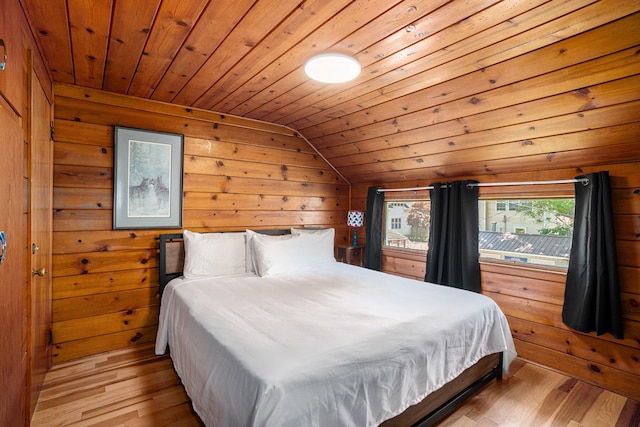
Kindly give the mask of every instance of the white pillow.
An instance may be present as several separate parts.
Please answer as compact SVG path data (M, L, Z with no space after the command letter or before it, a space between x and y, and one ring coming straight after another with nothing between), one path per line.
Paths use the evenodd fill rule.
M333 242L331 238L331 248L328 252L326 241L333 233L328 232L324 233L300 233L278 236L255 234L252 239L257 275L265 276L292 272L322 262L336 262L333 253Z
M184 239L185 257L183 272L185 278L221 276L244 273L246 269L245 264L245 232L215 233L196 233L184 229L183 235Z
M253 246L253 236L257 234L257 233L251 230L247 229L245 232L245 268L246 272L250 272L255 273L256 271L256 267L255 256Z
M324 235L329 234L333 236L335 235L335 230L332 228L307 229L305 228L293 228L292 226L291 230L291 234L299 234L320 235Z
M300 235L266 235L255 233L252 239L252 245L254 253L254 265L256 274L263 276L285 273L296 269L300 252L303 248Z
M291 228L291 234L296 235L303 235L305 240L308 242L309 247L305 249L306 255L309 259L309 263L315 263L331 261L335 261L334 252L335 236L335 232L334 228L316 229L303 229Z
M245 254L246 272L252 272L257 274L258 268L255 254L253 237L257 235L261 236L266 234L259 233L252 230L246 229L245 234ZM291 234L271 234L267 236L275 239L282 238L288 239Z

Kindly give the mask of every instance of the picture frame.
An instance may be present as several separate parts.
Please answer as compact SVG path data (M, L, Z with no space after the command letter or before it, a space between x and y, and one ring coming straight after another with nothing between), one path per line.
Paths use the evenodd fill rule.
M178 134L116 126L114 126L114 161L113 184L114 195L113 206L113 229L131 229L182 228L183 170L183 155L184 135Z

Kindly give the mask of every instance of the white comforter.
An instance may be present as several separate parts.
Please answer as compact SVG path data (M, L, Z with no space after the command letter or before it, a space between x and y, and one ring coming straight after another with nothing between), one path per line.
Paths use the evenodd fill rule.
M250 274L203 279L173 279L163 293L155 352L162 355L169 344L175 368L182 380L196 411L208 426L222 427L259 426L374 426L400 413L449 381L487 354L503 351L505 371L516 354L506 317L490 298L471 292L407 279L340 263L331 262L290 274L262 277Z

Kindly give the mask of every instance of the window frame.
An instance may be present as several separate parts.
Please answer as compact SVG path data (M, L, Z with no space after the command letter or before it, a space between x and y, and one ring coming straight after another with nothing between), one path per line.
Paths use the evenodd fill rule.
M517 200L555 198L556 199L575 198L574 184L569 183L564 184L524 185L479 187L479 200L491 200L496 199L505 200L505 212L508 212L509 200ZM383 255L388 254L401 259L403 254L407 254L408 260L424 255L426 261L427 250L399 247L386 245L386 219L387 211L385 203L395 201L430 201L429 190L413 190L405 192L395 192L385 193L383 216L383 229L381 247ZM505 268L547 272L565 275L568 267L537 264L524 263L479 257L479 265L493 265L499 268ZM512 180L504 179L505 182L517 181L519 178Z
M388 204L393 203L401 204L401 202L430 202L429 194L429 190L420 190L416 191L412 191L412 197L407 197L408 192L401 192L385 193L383 213L382 218L383 226L383 230L381 238L381 247L383 252L386 250L396 250L406 251L409 253L426 254L427 250L425 249L408 248L404 247L388 245L386 244L387 238L387 221L390 220L387 215Z

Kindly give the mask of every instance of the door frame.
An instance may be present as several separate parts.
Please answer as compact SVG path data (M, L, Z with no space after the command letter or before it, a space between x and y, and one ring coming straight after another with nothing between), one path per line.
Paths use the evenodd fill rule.
M28 112L27 117L27 173L28 181L27 222L28 250L29 256L28 269L27 304L29 336L28 342L29 366L29 414L33 415L46 373L52 366L52 339L51 335L52 321L52 251L53 173L52 169L53 161L52 121L53 107L33 67L29 65L27 97Z

